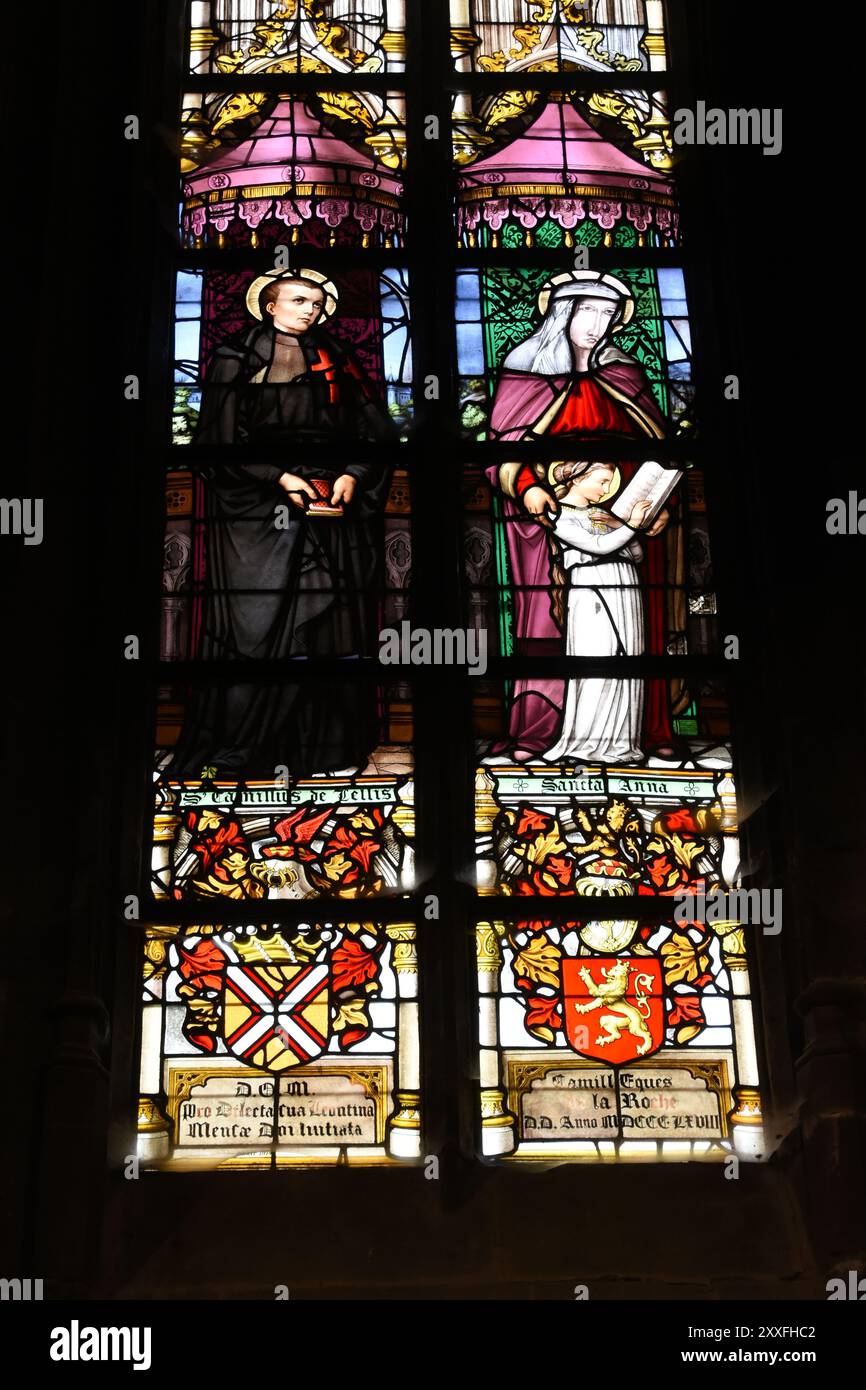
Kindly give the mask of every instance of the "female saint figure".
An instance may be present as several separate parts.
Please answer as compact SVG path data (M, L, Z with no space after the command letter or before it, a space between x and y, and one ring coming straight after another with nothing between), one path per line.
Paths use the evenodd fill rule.
M554 277L539 294L541 325L505 357L491 414L491 436L498 440L531 441L553 436L580 441L664 438L665 423L641 363L617 347L612 339L634 316L634 299L628 286L614 276L591 271L574 271ZM550 601L549 513L558 513L550 465L540 462L493 464L486 475L502 497L514 607L515 652L519 655L554 655L562 651L562 638ZM515 760L526 761L551 747L563 708L564 681L535 677L516 681L510 713L508 745ZM665 652L668 624L664 589L666 566L664 543L654 540L668 523L670 513L662 510L647 533L645 568L649 589L647 609L647 649L653 656ZM668 683L662 677L647 681L645 721L647 743L663 756L673 752Z

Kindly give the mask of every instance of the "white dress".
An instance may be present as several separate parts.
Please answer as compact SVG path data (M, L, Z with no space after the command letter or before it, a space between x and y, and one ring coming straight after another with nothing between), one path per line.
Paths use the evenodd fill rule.
M644 619L640 577L635 564L643 557L642 547L632 527L612 525L603 512L564 505L553 529L560 542L568 580L566 650L568 656L634 656L644 652ZM641 679L593 678L569 679L559 740L543 755L546 761L576 760L585 762L636 763L644 757L640 746L645 684Z

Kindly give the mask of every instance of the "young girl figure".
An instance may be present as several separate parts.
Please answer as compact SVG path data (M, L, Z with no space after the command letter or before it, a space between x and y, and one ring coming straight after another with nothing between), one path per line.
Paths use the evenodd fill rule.
M561 566L554 564L554 580L565 586L557 592L565 595L566 655L599 657L636 656L644 652L644 613L639 564L644 550L635 532L645 522L652 504L646 500L635 505L626 523L598 505L618 491L618 471L613 464L583 462L558 465L554 473L561 510L552 527L561 555ZM640 678L588 677L568 680L559 739L542 755L546 761L631 764L642 760L641 737L645 683Z

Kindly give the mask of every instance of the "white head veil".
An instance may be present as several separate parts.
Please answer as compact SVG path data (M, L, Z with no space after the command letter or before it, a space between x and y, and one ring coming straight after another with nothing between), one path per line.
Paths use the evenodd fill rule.
M633 309L633 300L627 286L607 274L578 279L571 278L552 289L546 286L547 306L541 324L534 333L510 352L503 363L504 369L546 376L568 376L574 371L574 354L568 331L571 319L578 301L583 298L607 299L617 305L607 333L614 331L631 316L625 309ZM589 365L606 340L606 335L593 350Z

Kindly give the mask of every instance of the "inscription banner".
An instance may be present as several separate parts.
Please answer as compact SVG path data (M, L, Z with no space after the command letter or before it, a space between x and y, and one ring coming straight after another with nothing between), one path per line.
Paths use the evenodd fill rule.
M610 772L605 776L590 773L572 776L553 775L536 773L520 774L499 774L495 768L488 767L484 770L494 779L498 801L522 799L544 801L582 797L597 799L599 795L627 795L632 798L642 796L711 801L717 796L713 774L694 770L684 774L650 770Z
M267 812L284 810L292 806L314 804L368 804L377 805L394 804L398 799L396 778L366 784L311 781L294 783L291 788L278 786L258 788L246 786L202 788L182 784L166 783L177 795L177 805L180 809L195 807L227 807L239 812Z
M384 1135L384 1098L388 1093L388 1067L380 1066L338 1071L321 1063L309 1067L292 1069L291 1078L252 1077L235 1069L193 1073L172 1069L170 1074L168 1112L175 1124L175 1144L178 1149L244 1147L253 1149L287 1146L357 1145L381 1143Z
M662 1063L613 1069L578 1060L540 1063L508 1058L507 1065L509 1107L518 1118L520 1140L549 1142L602 1141L609 1139L692 1140L722 1140L728 1133L727 1115L731 1104L726 1060L667 1059Z

